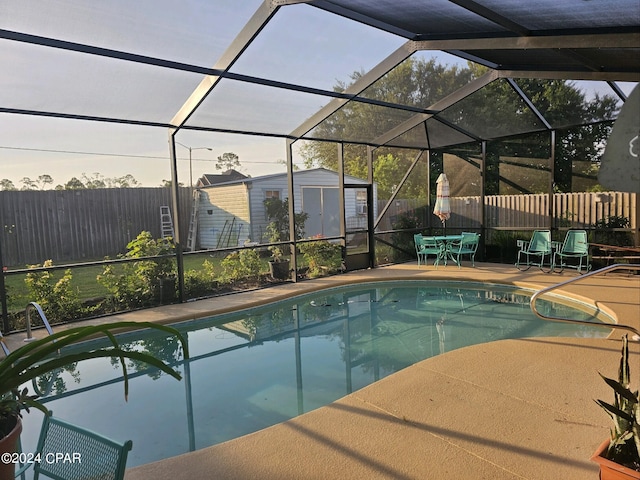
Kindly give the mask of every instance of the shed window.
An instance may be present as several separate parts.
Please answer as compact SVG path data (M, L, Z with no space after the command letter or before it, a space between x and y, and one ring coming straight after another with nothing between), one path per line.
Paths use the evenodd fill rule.
M265 190L265 200L273 198L280 199L280 191L278 190Z

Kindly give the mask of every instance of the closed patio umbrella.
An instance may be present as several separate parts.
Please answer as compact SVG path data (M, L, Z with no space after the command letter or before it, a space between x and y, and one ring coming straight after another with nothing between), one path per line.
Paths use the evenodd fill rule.
M446 220L450 218L451 208L450 209L449 190L449 182L445 174L441 173L436 182L437 186L436 193L437 197L433 213L439 217L445 228L446 228Z

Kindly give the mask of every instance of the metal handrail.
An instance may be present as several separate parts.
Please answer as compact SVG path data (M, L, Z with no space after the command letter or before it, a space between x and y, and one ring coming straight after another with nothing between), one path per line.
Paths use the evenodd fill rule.
M538 317L544 320L593 326L594 322L583 320L567 319L556 317L546 316L538 312L535 303L540 296L551 291L566 285L598 274L607 273L611 271L624 269L627 270L640 270L640 264L614 264L585 274L551 286L538 291L531 296L530 303L530 307L533 313ZM634 327L628 325L602 322L599 325L631 331L635 334L634 340L640 340L640 331Z
M41 307L37 302L31 302L25 307L26 327L27 336L24 340L24 342L29 342L35 340L32 335L31 322L31 317L30 312L34 309L38 312L49 335L53 335L53 331L44 312ZM8 346L6 345L4 336L0 332L0 349L4 352L5 356L9 356L11 352Z
M27 336L23 341L28 342L35 340L32 335L31 324L31 317L30 313L32 309L35 309L38 313L49 335L53 335L53 331L47 319L45 314L40 305L36 302L31 302L25 307L26 326L26 330Z

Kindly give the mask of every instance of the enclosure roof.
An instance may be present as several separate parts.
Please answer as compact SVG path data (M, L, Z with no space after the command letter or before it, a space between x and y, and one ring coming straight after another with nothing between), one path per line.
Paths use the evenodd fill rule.
M333 0L309 2L315 6L396 34L417 42L417 48L443 50L495 69L511 72L536 72L544 76L548 74L562 78L574 78L587 77L614 80L637 79L640 71L640 7L636 0L610 0L605 2L588 0L476 0L433 0L429 1L401 0L374 2L366 0Z
M378 0L242 0L218 0L85 2L80 0L32 1L7 0L0 5L0 52L5 66L0 73L0 118L61 118L105 123L167 128L172 132L217 132L295 139L310 139L417 148L431 148L557 127L540 113L518 79L536 78L591 81L610 94L626 98L617 82L637 82L640 78L640 7L637 0L527 0ZM375 96L369 87L407 60L429 54L440 55L448 61L471 61L490 69L460 89L446 92L432 105L414 105L403 99ZM486 88L498 81L511 88L520 117L504 130L460 119L460 107L468 97L491 106L489 98L482 98ZM320 126L335 119L344 105L365 104L387 119L376 130L338 137L324 133ZM474 113L467 105L464 118ZM11 121L13 129L25 122ZM362 72L354 82L353 72Z

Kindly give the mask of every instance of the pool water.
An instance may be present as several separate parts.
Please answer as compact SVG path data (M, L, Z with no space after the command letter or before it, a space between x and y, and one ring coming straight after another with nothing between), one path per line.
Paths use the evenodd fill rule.
M129 348L147 351L176 366L184 376L181 382L144 365L130 364L130 393L128 402L124 401L121 373L117 360L97 359L78 363L39 380L36 386L55 415L119 440L134 440L127 467L151 462L232 439L284 421L329 403L421 360L463 347L503 339L543 336L605 337L611 330L596 324L601 320L612 321L566 299L540 300L537 306L543 314L594 321L593 327L541 321L530 312L529 299L532 292L503 286L476 283L400 282L395 281L337 288L294 298L251 310L177 324L188 340L191 357L187 363L183 363L179 342L154 332L140 332L121 336L121 342ZM26 414L23 437L23 452L33 451L38 435L41 413Z

